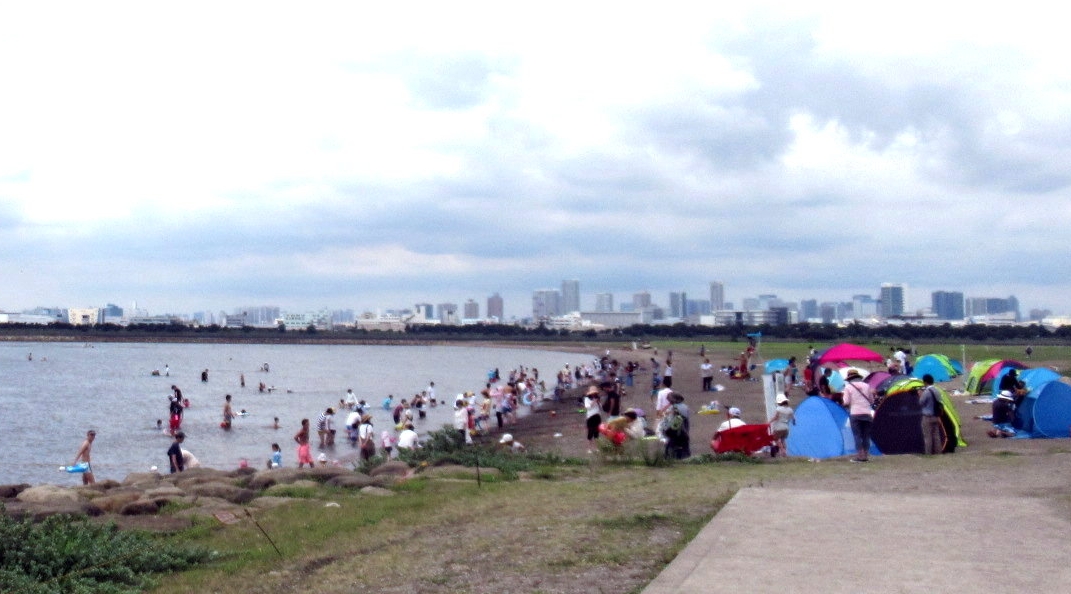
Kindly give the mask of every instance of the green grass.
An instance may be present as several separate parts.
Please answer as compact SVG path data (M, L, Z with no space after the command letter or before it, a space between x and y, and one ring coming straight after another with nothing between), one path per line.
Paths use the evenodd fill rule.
M601 565L633 567L651 580L741 486L760 483L774 473L795 472L794 465L679 464L658 468L638 464L623 466L597 464L582 472L574 466L542 471L558 476L558 480L503 481L476 486L475 482L414 479L394 489L395 496L373 497L347 492L324 492L323 497L299 500L286 506L255 512L256 519L284 554L281 559L251 521L182 533L171 538L177 542L219 551L221 557L209 566L176 575L160 587L158 592L221 591L264 592L304 592L312 579L320 592L376 591L400 583L413 583L411 556L420 550L423 576L437 576L423 583L431 592L464 591L469 574L455 569L475 558L493 568L503 584L523 582L538 573L549 579L579 579L586 566ZM361 572L358 586L351 571L356 559L361 567L376 567L375 572ZM511 591L539 589L527 584ZM339 503L339 507L324 507L327 501ZM652 538L665 545L650 546Z

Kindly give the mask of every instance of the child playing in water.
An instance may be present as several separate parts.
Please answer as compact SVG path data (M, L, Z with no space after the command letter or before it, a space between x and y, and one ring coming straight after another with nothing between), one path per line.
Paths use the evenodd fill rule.
M277 468L282 466L282 456L281 449L278 443L273 443L271 447L272 449L271 459L269 461L269 468Z

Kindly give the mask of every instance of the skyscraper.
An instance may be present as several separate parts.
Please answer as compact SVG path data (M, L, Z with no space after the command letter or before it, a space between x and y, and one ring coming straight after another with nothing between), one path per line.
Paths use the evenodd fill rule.
M688 313L687 302L687 294L683 291L680 292L669 292L670 310L670 317L675 318L682 318L687 317Z
M936 291L931 294L932 304L932 310L938 319L952 320L962 320L965 316L965 304L963 292Z
M486 309L488 317L502 321L504 317L504 305L502 297L496 292L491 296L487 298L487 305Z
M463 306L463 318L473 320L479 318L479 304L472 299L468 299Z
M640 311L642 308L651 306L652 302L651 301L650 293L646 291L641 291L633 295L633 311Z
M571 313L580 311L580 289L578 280L563 280L561 288L562 304L562 309L561 313Z
M541 318L552 317L561 315L561 294L558 290L552 289L537 290L533 294L533 304L532 309L533 317L537 319Z
M724 286L721 282L715 281L709 282L711 310L718 311L725 309L725 303Z
M595 312L602 313L614 312L614 299L612 293L597 293L595 296L596 300L595 307Z
M902 284L882 283L880 290L880 312L883 318L889 318L901 316L905 313L906 291L906 286Z

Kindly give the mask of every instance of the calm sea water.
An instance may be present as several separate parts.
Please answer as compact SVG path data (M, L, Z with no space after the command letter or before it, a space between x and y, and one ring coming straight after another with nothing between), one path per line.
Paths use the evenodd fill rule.
M166 472L170 436L155 429L157 418L167 425L169 387L174 383L192 403L184 415L185 446L205 467L236 468L243 459L260 468L270 456L273 441L282 446L285 467L296 464L293 438L302 418L310 418L316 450L315 419L327 406L335 406L349 388L373 406L377 432L394 428L389 413L379 406L388 393L400 400L423 390L434 380L438 398L451 403L456 393L482 390L489 369L498 368L504 377L517 366L535 367L551 389L556 372L565 364L587 363L591 358L580 354L501 348L432 346L163 344L150 343L0 343L0 484L23 483L80 484L80 475L57 471L60 465L70 464L88 429L97 430L92 454L96 478L122 480L128 473L146 471L155 464ZM416 429L423 434L452 421L451 405L434 408ZM232 394L234 411L247 410L247 416L237 418L230 432L219 429L225 394ZM354 454L341 431L335 449L326 452L334 460ZM259 393L259 382L277 388L272 393ZM152 369L163 371L169 366L170 376L151 376ZM346 415L336 413L336 425L341 429ZM203 384L199 375L207 368L209 381ZM279 417L281 429L272 429L273 417ZM239 387L239 378L244 372L246 388ZM259 371L264 362L270 365L270 372Z

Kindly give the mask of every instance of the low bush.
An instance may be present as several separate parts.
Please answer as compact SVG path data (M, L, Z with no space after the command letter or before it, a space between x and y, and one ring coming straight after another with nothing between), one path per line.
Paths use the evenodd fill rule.
M211 557L207 550L172 545L159 541L144 533L118 530L114 525L102 526L64 516L52 516L38 523L8 518L0 505L0 592L16 592L28 594L123 594L140 592L154 584L151 574L182 570L207 560Z

